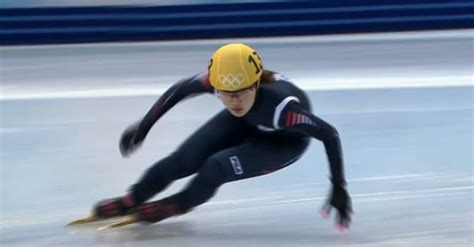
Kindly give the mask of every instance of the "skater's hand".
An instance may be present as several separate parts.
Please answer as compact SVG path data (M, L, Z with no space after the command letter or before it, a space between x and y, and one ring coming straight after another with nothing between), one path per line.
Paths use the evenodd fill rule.
M132 125L125 130L121 137L119 145L121 154L123 157L127 157L132 153L138 148L140 147L144 139L146 134L142 133L142 131L140 131L139 125L138 123Z
M333 207L337 210L336 223L336 227L339 231L343 231L348 230L351 219L352 209L351 200L349 195L347 191L343 185L333 184L327 201L321 210L321 214L324 218L328 218L331 210Z

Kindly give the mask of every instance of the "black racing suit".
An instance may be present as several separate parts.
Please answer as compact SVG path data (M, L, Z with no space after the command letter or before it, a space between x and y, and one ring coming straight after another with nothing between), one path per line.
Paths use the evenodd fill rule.
M343 163L340 139L338 133L334 127L312 114L309 100L303 91L278 74L275 74L275 82L261 84L257 91L255 103L247 114L242 117L236 117L232 115L225 108L201 127L193 134L175 151L149 168L140 180L131 188L131 192L137 203L141 204L165 188L173 181L198 173L181 192L163 200L174 203L184 212L209 200L220 186L227 182L263 175L278 170L291 164L301 157L308 145L311 136L323 142L326 150L329 161L332 183L344 185ZM140 130L145 136L157 120L177 103L188 96L205 93L214 93L214 89L210 86L207 74L201 74L180 81L173 86L163 94L146 115L140 123Z

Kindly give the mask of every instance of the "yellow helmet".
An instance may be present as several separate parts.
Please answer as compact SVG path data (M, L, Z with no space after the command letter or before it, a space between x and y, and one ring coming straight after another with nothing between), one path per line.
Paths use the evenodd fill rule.
M221 47L215 51L211 59L208 67L209 73L209 80L214 89L225 91L238 91L249 87L258 82L263 72L263 64L261 59L257 52L247 45L240 43L234 43L232 44L228 44Z

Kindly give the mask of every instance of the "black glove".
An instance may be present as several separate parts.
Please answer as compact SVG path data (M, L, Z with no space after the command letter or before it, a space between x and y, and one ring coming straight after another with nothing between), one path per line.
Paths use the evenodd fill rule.
M147 134L140 130L140 125L138 124L133 124L125 130L121 137L119 145L120 149L120 151L123 157L127 157L137 149L142 143L145 138L146 135Z
M336 222L336 226L338 230L343 231L347 230L349 228L349 224L351 220L352 208L351 200L349 195L347 191L343 185L337 184L333 184L327 201L323 207L321 213L323 217L328 218L330 212L333 206L337 211Z

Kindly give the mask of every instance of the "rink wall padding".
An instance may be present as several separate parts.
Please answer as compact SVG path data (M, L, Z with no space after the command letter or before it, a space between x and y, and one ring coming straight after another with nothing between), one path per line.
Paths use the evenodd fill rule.
M375 0L327 1L303 1L248 3L157 6L81 7L18 8L0 8L0 45L20 45L126 41L177 40L221 38L282 36L355 33L459 29L474 28L474 0Z

